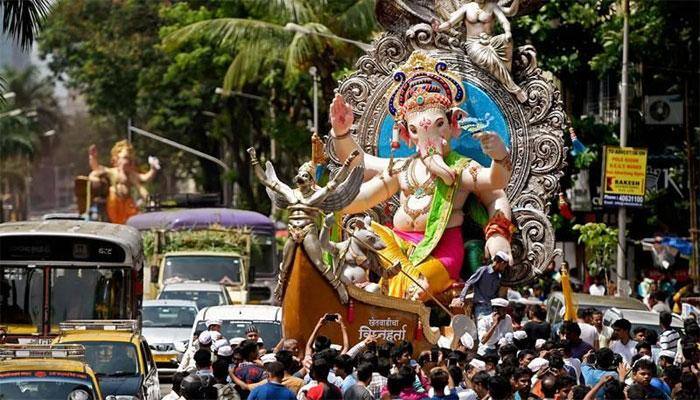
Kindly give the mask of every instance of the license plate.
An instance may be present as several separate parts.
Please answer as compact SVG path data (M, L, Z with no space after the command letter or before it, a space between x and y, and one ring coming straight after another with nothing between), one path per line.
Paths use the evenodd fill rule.
M41 337L43 338L36 337L38 338L32 338L25 337L21 338L18 338L18 343L24 345L30 344L33 345L48 345L52 344L53 340L53 338L49 338Z
M153 357L156 362L165 363L171 362L172 360L176 358L176 356L175 355L167 354L154 354Z

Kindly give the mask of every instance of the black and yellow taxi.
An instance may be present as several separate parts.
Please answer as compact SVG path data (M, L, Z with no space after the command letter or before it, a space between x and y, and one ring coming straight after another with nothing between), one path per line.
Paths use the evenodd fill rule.
M93 400L104 400L95 374L85 361L85 348L80 345L26 345L8 344L0 346L0 399L7 400L42 399Z
M79 344L84 346L86 361L94 371L98 379L100 387L105 396L114 396L118 400L156 400L160 399L159 381L157 368L148 344L139 331L137 321L133 320L70 320L60 324L60 335L54 340L54 344Z

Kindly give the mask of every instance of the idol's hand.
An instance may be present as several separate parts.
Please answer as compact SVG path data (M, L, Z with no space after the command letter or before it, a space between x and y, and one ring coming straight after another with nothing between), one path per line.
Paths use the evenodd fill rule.
M480 132L472 136L480 142L483 153L488 156L494 160L502 160L509 155L508 151L504 143L498 135L494 132Z
M353 123L354 118L352 108L348 103L346 103L342 95L338 94L337 93L331 104L330 111L330 116L332 128L332 137L341 137L347 134Z

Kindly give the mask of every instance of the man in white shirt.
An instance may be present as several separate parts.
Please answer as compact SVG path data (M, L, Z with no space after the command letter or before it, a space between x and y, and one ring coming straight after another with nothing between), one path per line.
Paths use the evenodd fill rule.
M478 336L480 341L478 350L478 354L483 355L490 349L495 350L496 345L501 338L504 338L507 333L512 333L512 320L510 316L505 313L508 306L508 301L502 298L495 298L490 301L493 311L490 318L482 318L478 320Z
M598 310L594 310L592 314L592 324L598 332L599 348L604 348L608 347L613 333L612 328L607 326L603 325L603 315L602 311Z
M592 324L592 318L593 310L589 308L580 308L577 312L577 321L581 331L580 339L592 346L596 352L599 348L599 343L598 332Z
M623 318L616 321L612 324L613 331L619 340L612 341L609 348L615 353L620 354L626 364L630 366L632 357L637 353L636 348L637 342L631 339L630 335L631 323L627 320Z

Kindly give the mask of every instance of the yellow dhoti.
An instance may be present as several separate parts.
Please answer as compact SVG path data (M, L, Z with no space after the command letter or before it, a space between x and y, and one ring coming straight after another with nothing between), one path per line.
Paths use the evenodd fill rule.
M400 237L388 227L372 222L372 230L382 239L386 246L384 250L379 251L386 259L380 257L383 268L389 268L398 261L402 265L402 270L416 280L422 275L428 283L428 291L433 294L438 294L449 288L454 281L450 277L444 265L437 259L431 256L427 257L415 267L408 257L416 246L412 243L407 241ZM388 296L404 298L410 286L414 284L412 280L403 273L399 274L387 280L383 279L380 285L388 287Z

